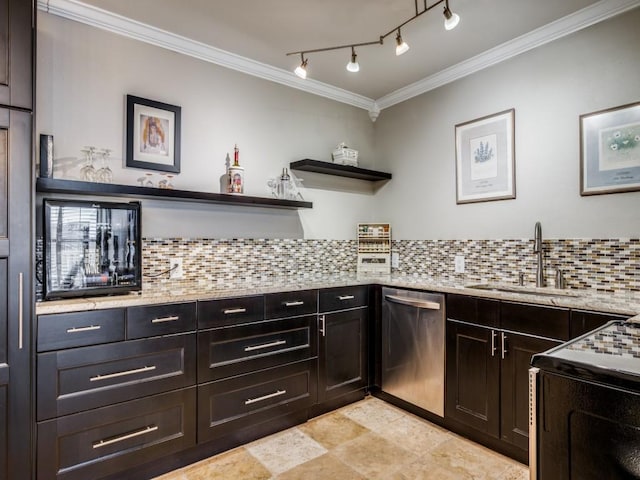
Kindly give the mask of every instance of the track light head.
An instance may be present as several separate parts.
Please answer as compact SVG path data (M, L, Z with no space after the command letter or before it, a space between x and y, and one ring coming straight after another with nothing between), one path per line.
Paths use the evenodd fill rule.
M360 69L359 65L356 59L357 57L354 47L352 47L351 61L346 65L347 72L348 71L354 73L358 72Z
M403 41L401 34L400 29L398 29L396 39L396 56L402 55L408 51L410 47L409 46L405 41Z
M445 5L444 11L443 13L445 18L444 25L446 30L451 30L455 28L458 24L460 20L459 15L450 11L448 4L448 0Z
M308 59L305 59L303 54L301 54L301 63L294 71L295 74L299 77L306 80L307 74L306 68L308 63Z

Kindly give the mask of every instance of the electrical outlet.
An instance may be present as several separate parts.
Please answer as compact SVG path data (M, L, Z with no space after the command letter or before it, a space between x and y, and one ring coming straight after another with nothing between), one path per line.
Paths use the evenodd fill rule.
M454 258L454 269L455 273L465 273L465 257L461 255L456 255Z
M184 274L183 269L183 258L179 257L174 257L169 259L169 268L171 269L169 273L169 279L182 279Z
M392 251L391 254L391 267L394 268L399 268L399 253L396 251Z

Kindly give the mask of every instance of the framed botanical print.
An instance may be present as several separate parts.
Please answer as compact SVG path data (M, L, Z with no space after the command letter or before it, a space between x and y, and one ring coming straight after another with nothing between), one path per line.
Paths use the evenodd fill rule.
M455 126L456 164L456 200L457 204L507 199L515 199L515 176L514 109L508 110L459 124Z
M176 173L180 173L180 144L181 122L181 107L133 96L127 94L126 101L126 166L130 167L163 171Z
M636 191L640 190L640 102L582 115L580 117L580 138L581 196L589 195Z

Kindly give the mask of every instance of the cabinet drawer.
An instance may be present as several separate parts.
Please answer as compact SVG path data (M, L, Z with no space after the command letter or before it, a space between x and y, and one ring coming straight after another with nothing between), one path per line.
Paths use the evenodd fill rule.
M119 402L195 384L196 376L196 333L191 334L131 341L116 344L88 347L38 354L37 359L37 419L42 420Z
M597 328L610 321L617 320L625 320L629 318L629 316L623 316L614 314L576 310L572 310L570 316L570 337L574 338Z
M125 335L124 309L107 309L81 312L58 314L42 315L38 316L37 341L37 351L45 351L111 342L123 340Z
M147 306L131 307L127 308L127 338L131 339L171 334L195 330L196 326L196 302L169 304Z
M317 353L317 319L314 315L283 320L269 321L235 327L198 332L198 382L215 380L275 366L315 357Z
M206 442L218 437L234 433L243 428L250 427L262 422L306 408L315 403L317 394L316 379L316 360L309 360L206 384L198 386L198 442Z
M360 286L358 287L340 287L328 289L323 289L319 291L319 311L324 312L347 309L364 306L368 304L368 286Z
M300 291L277 293L269 294L265 295L265 315L267 319L290 317L311 314L317 312L317 290Z
M95 479L127 470L137 465L170 455L195 445L196 435L195 415L196 401L196 387L185 389L76 414L38 423L37 428L37 479L42 480L78 480Z
M536 305L507 302L503 301L501 304L501 327L504 329L555 339L564 340L568 340L570 335L569 309L543 307Z
M205 301L198 302L198 328L214 328L259 321L264 319L264 296L259 296L241 297L235 298Z
M497 300L486 299L464 295L451 294L447 294L446 303L446 314L447 318L486 326L499 328L500 324L500 302Z

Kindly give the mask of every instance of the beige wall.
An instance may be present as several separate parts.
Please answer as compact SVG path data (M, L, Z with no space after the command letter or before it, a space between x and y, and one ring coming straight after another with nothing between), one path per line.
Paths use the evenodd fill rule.
M304 174L305 199L315 202L313 209L295 211L172 202L144 202L144 235L158 237L198 237L307 238L354 239L357 221L390 221L397 239L531 238L535 221L541 220L545 238L636 237L640 236L640 192L586 197L579 196L579 114L638 101L640 10L636 10L537 49L383 111L374 125L364 111L38 11L37 133L54 134L56 158L75 159L83 145L110 147L123 158L125 97L127 93L182 106L182 173L175 180L177 188L217 192L226 154L238 142L247 172L246 193L267 196L266 181L290 162L302 158L328 159L333 146L344 139L360 150L361 166L393 172L394 178L374 193L368 183L314 174ZM515 108L516 172L517 198L513 200L463 205L455 204L454 125L510 108ZM131 183L144 172L123 168L116 164L116 182Z
M579 115L612 107L639 101L640 57L640 8L626 14L554 42L383 111L376 123L377 154L380 159L380 168L392 171L395 178L375 197L376 210L385 218L391 218L396 239L479 239L528 238L532 236L535 222L541 221L545 238L611 238L640 236L640 192L581 197L579 193ZM454 125L511 108L515 108L516 174L517 199L513 200L456 205Z
M134 184L145 171L123 168L125 133L125 95L129 94L182 106L182 171L174 180L176 188L219 193L219 178L224 172L225 155L238 143L246 173L245 192L250 195L268 196L267 180L278 175L289 162L305 158L328 160L335 145L344 140L360 150L363 165L374 168L373 125L365 111L123 37L38 11L37 103L36 133L54 134L55 159L73 163L80 155L80 149L86 145L111 148L118 159L111 165L116 183ZM304 199L313 202L313 209L286 210L172 202L144 201L143 235L155 237L268 238L315 238L346 239L355 238L356 222L368 220L372 204L372 186L357 181L331 180L312 175L305 177ZM77 163L64 174L69 178L79 178Z

